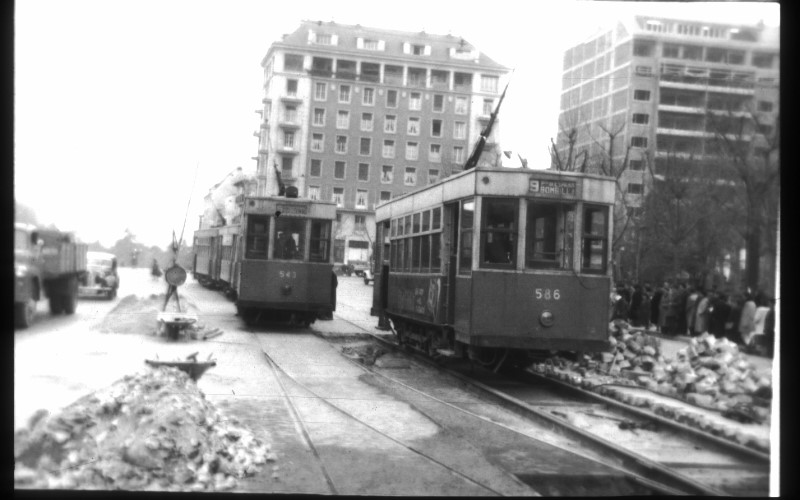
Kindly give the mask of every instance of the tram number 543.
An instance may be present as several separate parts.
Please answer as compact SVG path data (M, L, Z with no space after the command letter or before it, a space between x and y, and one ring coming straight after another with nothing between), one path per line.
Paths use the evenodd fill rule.
M535 298L538 300L560 300L561 296L559 289L537 288L535 291Z
M283 270L279 271L280 278L291 279L295 279L296 277L296 271L284 271Z

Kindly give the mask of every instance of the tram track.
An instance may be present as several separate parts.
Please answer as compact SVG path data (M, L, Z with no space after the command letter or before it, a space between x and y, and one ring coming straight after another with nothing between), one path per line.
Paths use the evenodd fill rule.
M675 493L725 496L740 495L762 496L769 493L769 457L764 454L612 399L527 372L517 372L513 378L481 370L473 371L471 364L445 367L428 357L408 352L396 344L378 336L366 334L390 350L403 352L424 365L454 377L485 398L556 432L575 440L608 463L640 477L647 478Z

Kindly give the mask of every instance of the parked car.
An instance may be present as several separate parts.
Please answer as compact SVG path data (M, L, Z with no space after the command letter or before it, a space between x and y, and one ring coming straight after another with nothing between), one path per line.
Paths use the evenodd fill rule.
M375 283L374 282L374 274L372 270L368 269L363 271L363 278L365 285L367 285L371 282Z
M115 299L119 285L119 277L117 271L117 259L114 254L103 252L87 252L87 271L81 280L78 291L79 297L92 297L103 296L109 299Z

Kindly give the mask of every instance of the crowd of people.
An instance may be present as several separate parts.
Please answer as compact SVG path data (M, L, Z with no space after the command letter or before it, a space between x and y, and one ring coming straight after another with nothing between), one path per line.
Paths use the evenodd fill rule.
M706 331L718 338L726 338L753 352L759 351L772 357L774 342L774 299L761 291L754 293L748 290L738 294L727 294L716 289L706 290L702 287L668 281L659 286L652 287L649 283L631 285L619 283L611 296L611 320L621 319L630 322L633 326L654 330L666 335L698 336Z

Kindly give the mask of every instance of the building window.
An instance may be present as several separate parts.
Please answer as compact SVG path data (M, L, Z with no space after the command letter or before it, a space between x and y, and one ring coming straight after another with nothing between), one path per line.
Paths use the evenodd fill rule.
M434 119L432 120L431 129L431 136L434 137L441 137L442 135L442 120Z
M371 138L362 137L360 140L359 155L369 156L371 153Z
M289 149L293 149L294 147L294 132L288 132L288 131L284 133L284 148Z
M396 129L396 115L386 115L384 121L384 133L395 133Z
M753 52L752 57L752 65L759 68L771 68L773 65L774 54Z
M314 126L325 126L325 109L319 108L315 108L313 116L313 122L312 122Z
M336 150L335 148L336 153L347 153L347 136L336 136Z
M346 171L346 163L342 161L335 161L334 176L335 179L345 179Z
M419 135L420 117L409 117L407 125L407 135Z
M309 175L312 177L320 177L321 175L321 170L322 164L321 160L317 159L312 159L311 162Z
M662 57L675 58L679 58L679 46L671 44L664 44L662 51Z
M416 167L405 167L404 185L409 186L416 186Z
M411 47L411 53L414 55L427 55L426 52L426 45L413 44Z
M758 111L763 112L772 112L774 106L772 102L768 101L758 101Z
M362 103L365 105L374 105L375 88L364 87L362 97Z
M293 159L291 156L282 157L282 174L288 177L292 177L293 163Z
M290 72L303 72L303 62L304 58L302 55L290 54L284 54L284 71Z
M325 101L327 98L327 84L323 82L316 82L315 85L315 92L314 96L315 100L320 101Z
M467 105L467 97L455 97L455 114L466 114L468 106Z
M296 97L297 95L298 81L294 79L288 79L286 83L287 83L286 90L288 98L289 97Z
M453 137L456 139L466 139L466 122L454 122L454 133Z
M383 202L391 200L391 191L380 191L380 201Z
M397 90L387 90L387 101L386 106L390 108L396 108L398 104L398 99L397 101L398 94Z
M322 45L332 45L333 43L332 35L328 34L314 33L315 37L315 43Z
M361 228L365 228L366 218L364 215L355 215L354 218L354 223L357 227ZM357 243L352 241L350 247L354 247L353 243Z
M441 162L441 144L430 144L429 157L429 161L434 162Z
M296 106L286 105L284 111L284 118L285 122L291 123L295 123L297 118Z
M345 129L349 128L349 112L347 111L339 110L337 114L337 128L341 129Z
M432 184L438 181L439 179L439 170L437 169L429 169L428 176L428 184Z
M344 187L334 187L333 189L332 202L336 203L337 207L343 207L344 191Z
M643 184L639 183L629 183L627 187L627 193L630 194L642 194L643 192Z
M407 142L405 158L408 160L418 160L418 142Z
M461 146L454 146L453 149L453 162L457 163L458 164L463 164L464 160L464 148Z
M345 84L339 86L339 99L338 99L340 103L349 103L351 96L351 89L350 85L343 85Z
M368 181L369 179L369 164L367 163L359 163L358 166L358 180L361 181Z
M482 114L485 115L490 115L492 114L494 102L493 99L484 99L483 102L483 107Z
M312 200L319 200L320 192L320 187L318 186L309 186L308 189L308 198Z
M393 183L393 166L389 165L382 165L381 178L381 184L389 184Z
M366 190L358 189L356 199L356 209L366 209L368 202L368 191ZM356 224L358 224L358 216L356 216ZM362 226L363 224L363 215L362 218Z
M641 124L645 125L649 123L649 115L647 114L638 113L634 113L632 119L633 123L637 124Z
M440 94L434 94L432 107L434 112L442 112L444 109L444 96Z
M313 133L312 136L311 146L311 150L315 152L323 152L324 148L324 135L320 133Z
M363 48L366 50L370 50L375 51L380 50L379 47L379 40L375 39L363 39Z
M645 101L649 101L650 99L650 91L644 90L634 90L634 100Z
M481 91L493 93L497 93L498 89L499 78L497 76L493 76L481 75Z
M640 171L644 170L644 164L643 160L630 160L629 163L630 169L633 171Z
M647 138L645 137L637 136L633 136L631 139L631 146L635 147L639 147L646 148L647 146Z
M385 158L395 158L395 141L391 140L384 140L383 147L382 156Z
M409 110L421 110L421 93L417 92L411 92L409 95Z
M373 131L373 113L362 113L361 122L361 131Z

